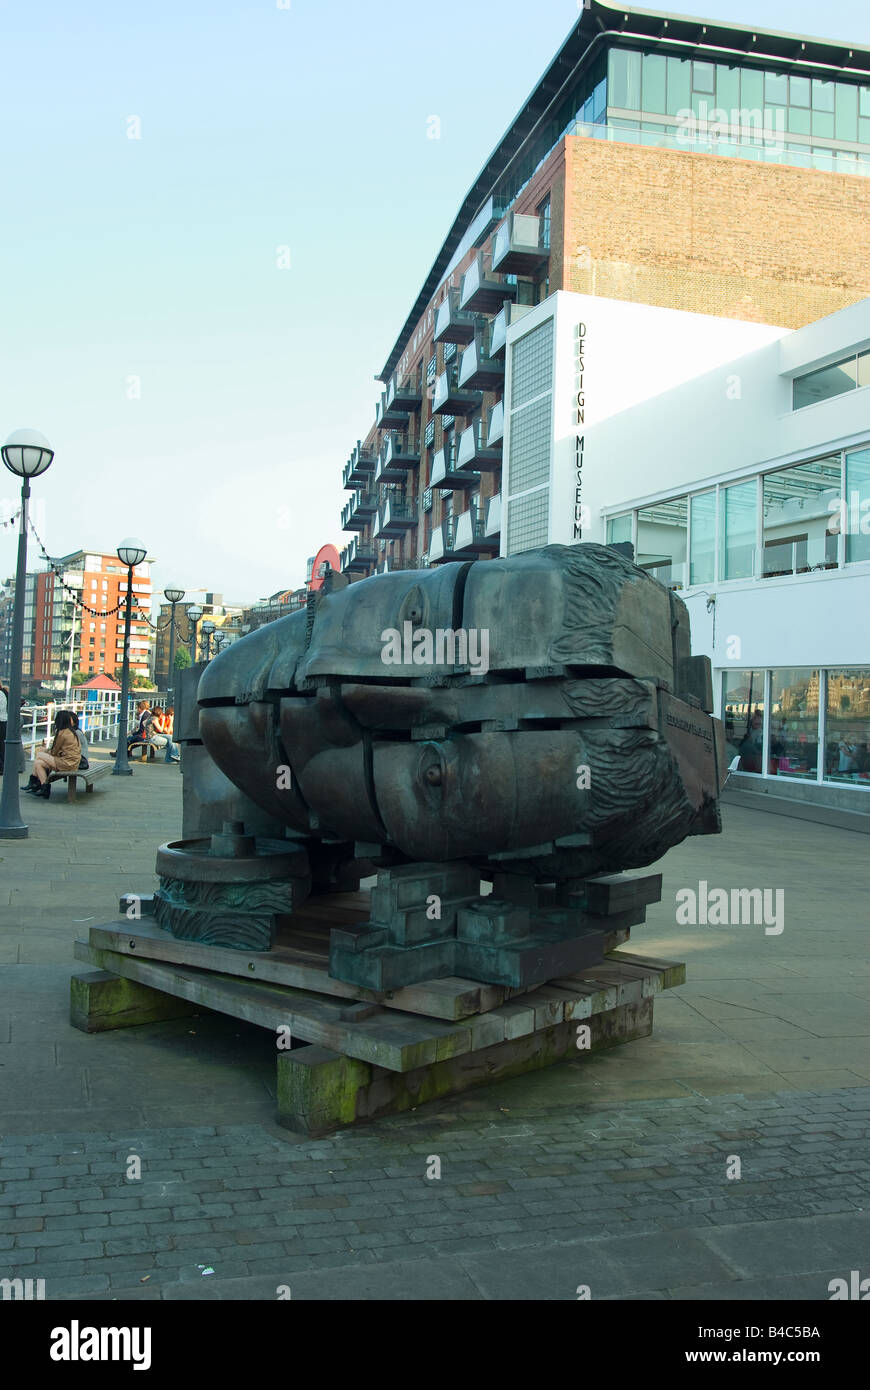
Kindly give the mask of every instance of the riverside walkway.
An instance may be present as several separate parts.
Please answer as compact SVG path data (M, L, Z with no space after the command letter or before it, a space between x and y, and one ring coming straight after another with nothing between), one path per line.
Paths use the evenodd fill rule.
M73 939L90 924L114 918L122 891L152 891L156 846L180 833L182 780L177 767L156 762L124 778L106 778L76 804L21 798L31 837L0 843L0 1277L45 1278L48 1299L275 1299L278 1285L290 1285L293 1298L571 1299L584 1284L596 1299L828 1299L828 1283L867 1265L870 1109L870 955L866 934L866 839L856 833L726 805L723 836L690 840L663 859L664 895L632 937L633 950L687 962L688 983L657 998L652 1037L312 1142L274 1124L274 1039L262 1030L213 1014L88 1037L69 1026L68 1009ZM784 890L783 931L773 935L761 925L677 925L676 894L706 886ZM130 1155L141 1158L141 1180L127 1178ZM440 1158L441 1178L428 1177L431 1156Z

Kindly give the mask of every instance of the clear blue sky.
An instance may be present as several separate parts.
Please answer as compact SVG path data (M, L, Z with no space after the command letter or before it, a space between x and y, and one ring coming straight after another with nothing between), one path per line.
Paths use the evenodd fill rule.
M340 544L341 469L354 442L371 422L381 368L466 190L578 16L575 0L444 0L422 6L395 0L368 3L264 0L151 0L146 4L101 0L8 0L0 5L0 131L5 205L0 227L0 437L23 425L43 430L57 450L53 468L36 486L48 549L57 555L82 546L112 548L124 535L138 535L157 559L155 581L220 591L228 601L245 601L303 581L305 560L328 540ZM674 11L870 44L868 0L680 1ZM0 529L0 580L14 571L14 536ZM0 521L14 510L12 475L0 471ZM440 117L441 139L427 139L427 119ZM290 269L275 265L280 246L290 247ZM127 138L130 117L141 121L141 140Z

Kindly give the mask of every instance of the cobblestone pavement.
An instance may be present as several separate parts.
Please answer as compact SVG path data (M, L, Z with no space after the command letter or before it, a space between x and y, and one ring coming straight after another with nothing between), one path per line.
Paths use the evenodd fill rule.
M275 1126L275 1040L261 1030L215 1013L86 1037L67 1021L73 937L114 914L120 892L151 890L156 846L180 832L181 779L176 768L157 764L102 783L74 807L57 798L28 806L30 839L0 843L0 1278L44 1278L47 1298L275 1299L278 1285L290 1285L293 1298L574 1299L583 1284L595 1299L828 1299L831 1278L870 1277L867 1201L870 1172L870 957L866 929L866 841L863 835L726 805L724 835L687 841L661 860L665 891L630 945L644 953L688 962L687 984L656 999L654 1035L313 1142ZM785 887L786 929L777 936L749 927L677 926L674 892L701 879L713 885ZM129 1156L141 1157L142 1179L126 1177Z
M44 1278L47 1298L276 1298L278 1285L289 1285L293 1298L576 1299L578 1286L588 1285L592 1298L828 1299L828 1280L868 1266L870 1087L754 1098L677 1099L505 1113L485 1122L444 1109L394 1118L325 1140L288 1143L258 1125L197 1126L3 1137L0 1164L0 1263L9 1277ZM141 1158L142 1179L127 1178L131 1155ZM742 1175L727 1177L738 1158Z

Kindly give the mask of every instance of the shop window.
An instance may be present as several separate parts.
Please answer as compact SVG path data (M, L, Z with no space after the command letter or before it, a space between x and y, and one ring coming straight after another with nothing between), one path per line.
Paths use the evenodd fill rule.
M826 680L825 756L824 776L826 781L870 786L870 669L859 669L828 670Z
M686 581L687 534L687 497L681 497L649 506L638 511L636 564L666 586L675 589L684 588Z
M786 668L770 671L770 700L769 773L816 781L818 771L819 671Z
M726 760L729 765L735 757L740 757L739 772L762 773L765 699L765 677L763 671L734 669L723 673L723 689L722 712L726 744Z
M755 572L756 529L757 507L757 485L754 479L722 489L720 495L722 499L722 527L720 577L724 580L752 578Z
M762 576L767 577L804 573L813 570L837 567L839 523L837 505L841 490L841 460L838 454L765 475L763 479L763 553Z

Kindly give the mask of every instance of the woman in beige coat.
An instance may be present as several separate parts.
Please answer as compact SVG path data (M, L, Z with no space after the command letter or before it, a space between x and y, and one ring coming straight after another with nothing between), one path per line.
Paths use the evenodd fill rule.
M30 780L24 790L47 799L51 793L51 785L47 779L51 772L72 772L78 768L81 760L81 748L73 727L72 716L69 711L62 710L58 712L55 722L55 735L49 751L39 751L36 755Z

